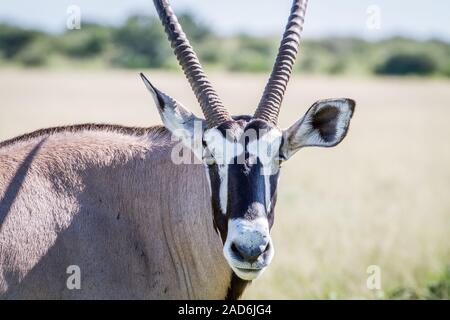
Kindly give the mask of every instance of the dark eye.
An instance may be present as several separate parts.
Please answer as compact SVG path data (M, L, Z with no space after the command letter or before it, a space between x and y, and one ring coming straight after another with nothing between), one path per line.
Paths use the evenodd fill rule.
M256 156L250 154L246 157L248 164L253 165L255 165L256 164L258 159L257 158Z
M209 166L217 164L216 163L216 162L214 158L211 154L212 153L206 153L208 154L204 154L203 158L203 162Z
M284 162L280 161L278 161L278 167L281 168Z
M212 165L216 164L216 162L212 153L207 146L207 145L204 141L203 144L203 148L204 146L203 153L203 162L209 166Z
M276 161L279 167L281 167L285 160L286 160L284 156L281 154L280 154L276 157Z

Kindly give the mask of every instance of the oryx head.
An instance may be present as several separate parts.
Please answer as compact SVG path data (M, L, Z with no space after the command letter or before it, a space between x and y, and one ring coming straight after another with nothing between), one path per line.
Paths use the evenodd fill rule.
M288 159L301 148L307 146L331 147L337 145L346 135L355 105L353 100L344 98L321 100L313 104L304 116L284 131L276 126L282 100L292 69L297 54L306 6L306 0L294 0L292 9L273 69L259 104L253 116L244 116L232 117L222 103L205 74L175 15L166 0L153 0L178 60L197 98L206 120L195 116L178 102L157 89L142 75L145 84L153 96L164 124L172 133L183 141L205 165L209 179L214 219L214 223L222 238L224 245L223 252L230 266L238 277L245 280L252 280L259 276L271 261L274 253L274 247L269 233L274 220L274 211L280 164Z

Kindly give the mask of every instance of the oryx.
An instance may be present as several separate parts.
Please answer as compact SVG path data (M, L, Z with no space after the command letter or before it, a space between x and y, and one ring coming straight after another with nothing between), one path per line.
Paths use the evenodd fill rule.
M273 223L280 164L301 148L307 146L331 147L339 143L346 135L355 105L354 101L346 98L321 100L312 105L305 115L285 131L277 127L278 113L297 53L307 0L295 0L273 69L259 104L253 116L231 116L212 87L167 0L154 0L157 11L179 62L200 104L205 120L194 115L181 104L155 87L142 75L144 82L154 99L164 125L145 129L106 125L84 125L46 129L0 143L0 296L4 298L207 298L218 299L239 297L248 283L263 272L274 256L274 247L269 232ZM186 154L194 155L192 163L180 161Z

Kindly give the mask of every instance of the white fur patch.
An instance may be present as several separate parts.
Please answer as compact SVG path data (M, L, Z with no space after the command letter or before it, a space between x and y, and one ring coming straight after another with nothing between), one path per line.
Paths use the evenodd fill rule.
M212 194L212 187L209 173L209 169L207 165L204 165L206 176L208 187L210 194L211 196Z
M267 212L269 212L271 205L271 190L270 179L270 175L266 175L264 176L265 188L265 203Z
M223 248L224 255L234 272L241 278L245 280L252 280L260 276L265 269L270 263L273 258L274 254L273 244L270 235L268 222L266 217L259 217L253 220L249 220L240 218L236 219L230 219L228 223L228 232L226 241ZM269 246L267 254L262 255L255 261L251 263L249 262L236 259L232 251L231 246L234 242L245 243L251 245L265 244Z
M220 131L214 128L204 131L204 139L217 164L221 164L226 165L230 164L233 159L241 155L243 151L243 146L235 141L231 141L222 135Z
M227 210L228 192L228 166L226 165L218 165L219 176L220 178L219 197L221 212L225 215Z
M277 129L272 129L260 137L259 139L251 141L248 145L247 150L249 154L258 159L262 164L263 170L262 175L272 175L276 173L279 168L277 158L282 140L282 133Z

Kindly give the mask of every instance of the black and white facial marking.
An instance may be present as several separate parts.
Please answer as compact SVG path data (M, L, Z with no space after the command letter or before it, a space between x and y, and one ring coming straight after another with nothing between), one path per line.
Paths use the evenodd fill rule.
M274 253L273 244L269 233L274 221L274 209L279 172L279 152L282 141L282 132L278 129L261 120L253 120L242 118L235 118L239 120L221 125L217 128L206 130L204 134L204 143L211 155L207 168L210 179L215 223L224 243L224 254L233 271L243 280L252 280L259 276L272 260Z
M273 244L269 233L274 221L274 209L281 161L287 160L301 148L309 146L331 147L340 143L347 134L349 123L354 111L355 102L347 98L320 100L311 106L304 116L287 129L281 130L265 121L246 116L235 117L213 128L206 129L205 120L197 117L172 98L153 87L143 75L143 80L153 97L165 126L201 159L206 167L210 188L215 227L219 231L224 245L223 252L230 266L238 277L243 280L252 280L259 276L272 260L274 253Z

